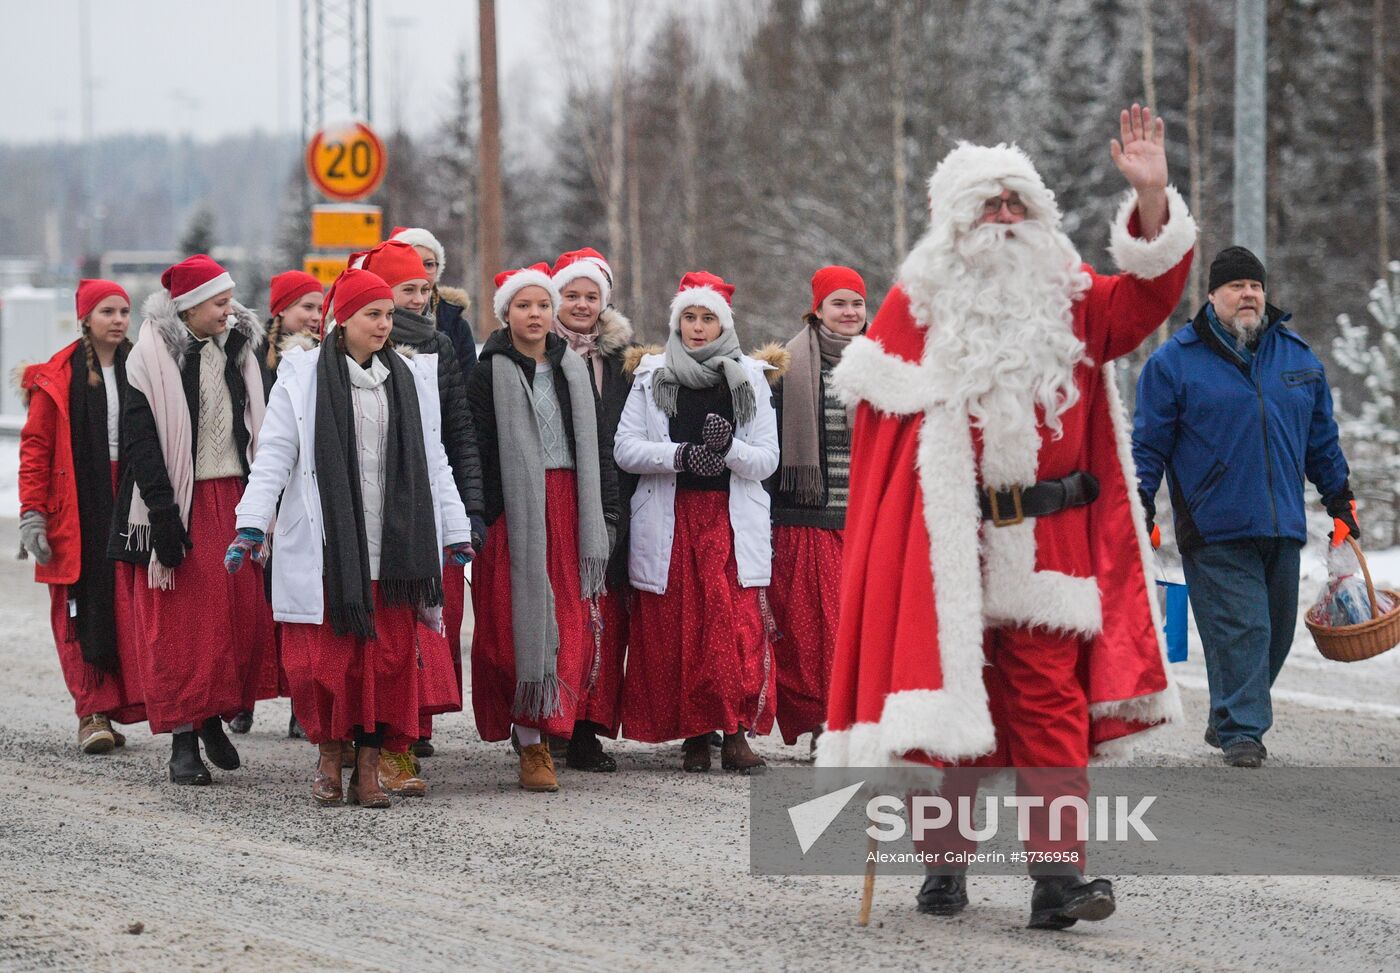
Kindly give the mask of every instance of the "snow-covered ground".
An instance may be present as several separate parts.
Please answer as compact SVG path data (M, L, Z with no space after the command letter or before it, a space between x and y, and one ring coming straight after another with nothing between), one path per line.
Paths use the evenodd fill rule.
M1300 590L1300 610L1293 651L1276 687L1276 694L1303 705L1400 716L1400 648L1359 663L1337 663L1321 657L1302 621L1301 612L1315 599L1326 578L1322 541L1313 541L1305 552ZM18 440L0 438L0 517L15 518L20 511L17 490ZM1206 689L1206 675L1200 644L1193 619L1190 630L1191 644L1187 661L1172 666L1173 674L1188 688ZM1400 547L1367 554L1376 585L1400 590ZM1179 579L1179 572L1167 568L1165 573ZM0 538L0 551L10 543Z

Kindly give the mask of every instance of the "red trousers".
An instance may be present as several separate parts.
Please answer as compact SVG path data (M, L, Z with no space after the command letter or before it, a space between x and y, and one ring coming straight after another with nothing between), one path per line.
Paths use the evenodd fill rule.
M254 701L277 696L277 657L272 618L264 589L261 564L249 563L236 574L227 574L222 557L235 533L235 508L244 491L241 477L195 482L190 515L191 547L174 573L174 587L168 590L150 588L146 565L137 566L133 601L136 621L139 669L151 732L160 733L216 715L227 719L252 708Z
M509 526L504 513L491 527L482 551L473 565L472 597L474 624L471 659L473 709L480 737L487 742L508 739L512 722L563 738L571 737L582 691L587 681L594 650L588 603L581 595L576 478L573 469L546 470L546 580L553 588L559 642L555 668L561 687L562 710L550 717L534 723L513 717L511 711L515 695L515 647L512 623Z
M731 734L743 727L764 735L772 729L775 707L775 682L769 644L760 609L760 589L740 586L725 491L681 491L676 494L676 518L666 595L639 591L631 618L629 653L623 691L623 735L630 739L655 743L701 735L716 730Z
M842 534L839 530L797 526L779 526L774 529L772 582L767 592L778 635L773 647L777 671L777 695L776 720L785 742L791 746L803 734L820 729L825 719L832 665L835 653L839 613Z
M1085 771L1089 755L1089 719L1087 697L1077 672L1083 645L1078 635L1017 627L989 630L984 645L987 664L983 671L997 737L996 752L959 767L972 767L991 773L996 768L1017 767L1017 794L1043 797L1044 805L1030 812L1030 835L1024 846L1031 852L1075 852L1080 870L1084 867L1084 843L1076 838L1078 813L1061 814L1062 827L1059 840L1050 839L1049 806L1059 796L1088 797L1088 785ZM972 852L977 846L954 827L941 830L915 845L923 852ZM978 773L948 775L938 794L956 805L958 797L976 798ZM1002 822L1015 818L1003 809ZM1037 870L1037 862L1030 862L1032 872Z
M372 733L377 724L385 724L387 736L417 738L420 722L420 646L428 629L419 622L414 606L391 605L383 601L377 581L373 585L376 639L362 640L353 635L335 635L328 619L319 625L283 623L283 663L290 688L293 708L311 743L351 739L356 726Z

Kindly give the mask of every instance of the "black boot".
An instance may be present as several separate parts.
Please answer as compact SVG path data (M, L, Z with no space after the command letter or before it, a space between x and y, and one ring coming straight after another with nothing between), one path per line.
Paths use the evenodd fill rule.
M580 721L575 724L573 733L568 742L566 754L566 764L569 768L593 772L610 773L616 771L617 766L613 757L607 754L597 736L595 724L585 721Z
M242 711L237 714L228 724L230 730L236 734L242 735L246 734L251 730L253 723L253 713L249 711Z
M220 769L228 771L239 769L241 763L239 754L224 732L220 717L210 717L200 726L199 735L204 744L205 754L214 765Z
M966 873L954 873L952 874L931 874L927 876L917 896L918 911L925 914L940 916L954 916L963 911L969 904L966 888Z
M197 735L192 731L172 733L171 757L169 763L169 774L171 782L179 785L207 785L211 783L210 773L200 756Z
M422 738L414 741L410 745L410 751L415 757L424 758L433 756L435 752L434 746L429 738Z
M293 712L289 720L288 731L287 735L289 739L305 739L305 732Z
M1031 900L1031 915L1027 928L1057 930L1069 928L1079 920L1096 921L1105 919L1112 915L1116 908L1111 882L1105 879L1086 881L1079 875L1037 876Z

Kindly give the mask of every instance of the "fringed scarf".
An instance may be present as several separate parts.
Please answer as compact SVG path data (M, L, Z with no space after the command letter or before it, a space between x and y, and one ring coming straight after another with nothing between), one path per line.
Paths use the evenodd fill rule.
M815 506L821 504L826 489L822 478L821 431L825 407L821 387L821 369L823 364L834 366L855 336L840 335L818 322L811 323L786 344L790 357L790 367L783 381L782 450L779 490L792 495L801 504Z
M363 639L376 639L371 580L348 366L333 329L326 337L318 358L314 453L325 535L324 572L328 617L336 635L352 634ZM390 370L385 385L389 407L389 433L386 438L383 528L378 585L387 603L412 605L421 610L443 605L442 556L437 543L435 515L415 381L410 368L397 352L385 348L374 356Z
M742 350L734 329L723 329L719 337L703 347L694 349L687 347L678 332L672 332L665 350L665 364L656 373L653 383L653 393L656 404L666 416L674 418L677 412L678 392L681 386L691 389L712 388L722 380L726 382L731 392L736 427L745 425L754 418L756 406L754 392L741 362Z
M512 622L516 676L512 715L536 723L561 712L561 687L556 668L559 639L553 592L547 575L545 474L540 431L526 374L512 354L497 355L492 366L492 388L507 529L509 533ZM609 549L602 502L595 395L585 362L566 348L561 363L571 407L579 521L579 569L583 596L590 599L603 590Z

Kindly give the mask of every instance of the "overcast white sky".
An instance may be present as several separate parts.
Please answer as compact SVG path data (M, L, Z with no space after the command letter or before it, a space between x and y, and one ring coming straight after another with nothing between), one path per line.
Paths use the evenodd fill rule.
M90 0L95 89L94 124L97 135L125 132L189 133L200 139L255 130L297 132L300 123L299 0ZM80 137L79 0L0 0L0 141L23 142ZM477 3L473 0L374 0L375 124L383 131L391 126L391 85L400 85L406 128L418 130L436 121L447 93L458 49L468 48L475 65ZM563 86L548 82L554 73L549 23L559 0L497 0L500 75L503 81L529 72L546 111L556 106L546 103ZM589 8L591 0L575 0L569 6Z

